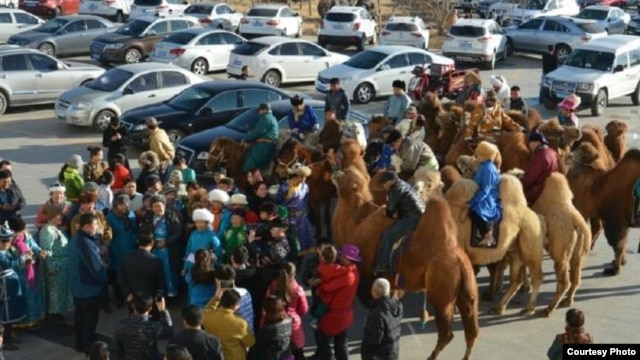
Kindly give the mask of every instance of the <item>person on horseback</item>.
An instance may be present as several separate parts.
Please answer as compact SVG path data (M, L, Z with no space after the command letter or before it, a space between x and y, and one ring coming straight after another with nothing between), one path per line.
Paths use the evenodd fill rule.
M304 104L304 98L298 95L296 95L290 100L292 107L288 114L288 123L291 134L291 138L298 141L303 142L310 146L315 144L310 144L309 136L318 133L320 129L319 122L315 113L312 107Z
M396 155L400 157L402 160L401 168L398 170L401 172L402 178L409 179L419 167L424 167L430 170L438 170L439 166L435 155L430 147L423 141L410 138L404 138L400 132L394 129L387 137L386 144L391 145Z
M474 196L469 203L469 216L476 226L481 236L481 240L473 245L477 247L493 247L495 243L493 236L493 223L500 220L502 212L502 208L499 197L499 192L500 174L494 162L499 153L497 146L485 141L481 141L478 145L475 151L475 156L479 164L473 179L479 186Z
M393 93L388 99L386 103L385 108L384 114L393 125L395 125L401 120L405 118L406 112L411 104L412 100L406 93L406 85L404 81L398 80L394 80L392 84L393 89Z
M245 136L243 140L249 147L243 166L242 171L252 177L255 182L263 182L261 171L268 168L275 155L278 136L278 123L271 111L269 104L261 103L258 109L259 118L256 124Z
M412 232L416 227L421 217L425 210L425 205L424 201L413 186L398 178L398 174L393 171L385 171L380 178L381 183L388 193L388 198L385 211L387 217L395 219L395 222L382 234L377 255L375 273L379 274L387 274L392 270L390 267L390 257L393 243L402 237Z
M502 130L513 131L525 131L525 129L510 118L505 112L502 106L498 103L495 91L489 90L486 95L484 115L480 116L472 114L471 115L466 125L465 136L465 140L469 141L474 139L474 135L481 140L487 140L495 142L495 138Z
M555 151L549 147L546 139L542 133L538 132L531 132L528 138L528 145L532 155L527 169L524 174L522 181L524 192L529 206L533 205L542 192L546 179L554 172L558 171L558 157Z
M481 85L481 81L480 77L475 71L470 71L465 74L464 81L464 87L463 91L459 93L458 99L458 103L463 104L469 100L478 102L480 104L483 100L483 91Z
M559 121L561 125L566 126L579 127L579 120L575 113L577 109L581 103L581 98L574 94L570 94L567 98L563 99L558 105L559 111L557 116Z

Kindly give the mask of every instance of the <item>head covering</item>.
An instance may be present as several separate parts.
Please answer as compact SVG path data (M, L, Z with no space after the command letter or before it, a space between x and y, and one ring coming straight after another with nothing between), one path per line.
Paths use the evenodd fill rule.
M563 99L558 105L559 108L564 109L575 110L579 107L581 103L581 98L574 94L570 94L567 98Z
M124 194L120 194L122 195L118 195L113 201L113 205L114 207L121 204L125 204L128 206L130 206L131 202L131 200L128 195Z
M213 222L215 217L209 210L205 209L197 209L193 211L192 216L193 221L201 221L209 223Z
M83 166L85 164L84 163L81 156L82 155L74 154L70 156L69 156L66 162L66 165L75 168L79 168Z
M10 228L8 222L6 222L0 226L0 241L5 242L12 240L14 233Z
M298 106L303 104L304 103L304 99L300 96L298 95L296 95L290 99L290 102L292 106Z
M159 176L154 174L147 176L145 180L145 185L148 187L150 187L156 184L157 183L161 182L161 180Z
M406 89L406 85L404 81L400 80L394 80L392 83L392 87L394 88L398 88L403 90L404 92Z
M490 89L486 91L486 100L492 100L497 101L497 96L496 92L492 89Z
M176 181L183 182L183 175L181 171L179 170L173 170L170 174L169 180L172 181Z
M464 78L466 85L466 82L471 81L476 85L480 85L481 84L481 80L479 76L476 72L472 71L468 71L470 72L467 72Z
M159 202L166 204L166 197L162 195L153 195L150 199L150 204L154 205L152 204Z
M226 175L227 173L226 169L222 167L217 167L213 169L212 172L213 175Z
M285 229L287 228L287 224L279 217L270 222L269 225L270 228L280 228Z
M209 201L214 202L220 202L223 204L227 204L229 201L229 194L224 191L219 189L215 189L210 192L209 191L208 197Z
M492 86L497 87L501 87L503 86L503 82L500 76L492 75L490 78L490 82Z
M145 120L145 126L150 127L154 127L158 126L158 121L154 117L150 117Z
M51 184L48 189L50 194L51 193L56 192L60 192L64 193L66 190L65 186L62 184L58 182L55 183Z
M51 203L48 203L43 206L43 213L47 219L47 221L49 221L59 215L62 214L62 209L61 207Z
M167 184L163 186L163 188L160 193L163 195L167 195L173 193L177 193L177 189L178 190L175 186Z
M535 131L537 132L531 132L528 137L528 141L530 142L535 141L540 142L546 145L548 145L548 143L545 137L542 133Z
M475 157L481 162L488 160L493 161L495 160L499 153L499 151L496 145L486 141L481 141L478 145L475 151Z
M88 192L97 192L99 189L99 187L97 183L95 182L89 181L91 182L87 182L84 184L83 191Z
M402 139L402 135L399 130L395 129L393 129L389 134L386 139L386 144L392 144L401 139Z
M246 211L242 209L238 208L237 209L233 209L231 213L232 216L239 216L243 218L247 217L246 216Z
M234 194L230 197L229 204L232 205L241 205L245 206L248 205L248 201L246 196L243 194Z
M398 179L398 174L394 171L384 171L380 177L380 183L383 184L389 181L399 180Z
M294 175L303 177L307 177L311 175L312 174L312 170L308 167L300 163L294 163L288 170L289 175Z
M348 244L343 246L340 252L340 256L344 258L354 262L358 262L362 261L359 248L357 246L350 244Z

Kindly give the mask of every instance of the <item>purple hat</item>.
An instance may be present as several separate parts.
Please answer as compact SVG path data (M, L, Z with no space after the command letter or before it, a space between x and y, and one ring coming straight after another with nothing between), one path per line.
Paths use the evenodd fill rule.
M343 246L340 252L340 256L341 256L349 260L354 262L358 262L362 261L362 259L360 255L360 251L358 247L354 245L349 244L344 246Z

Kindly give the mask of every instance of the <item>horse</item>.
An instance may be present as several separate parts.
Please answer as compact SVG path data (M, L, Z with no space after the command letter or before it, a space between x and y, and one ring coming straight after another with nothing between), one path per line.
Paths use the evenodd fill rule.
M246 189L249 184L246 175L242 170L243 163L249 148L229 138L219 138L212 142L209 151L209 156L206 162L206 169L211 170L217 167L223 167L227 168L229 177L235 180L241 189ZM267 178L266 173L264 178Z

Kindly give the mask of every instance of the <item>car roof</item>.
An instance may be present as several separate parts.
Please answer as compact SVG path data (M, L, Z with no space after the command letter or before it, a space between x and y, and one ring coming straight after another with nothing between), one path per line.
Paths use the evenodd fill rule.
M419 21L417 20L421 20L419 16L410 17L404 16L393 16L386 22L389 23L413 23Z
M27 13L27 12L21 9L15 8L0 7L0 13L10 13L14 12ZM35 17L37 17L36 15L30 14L31 15Z
M563 23L572 23L576 24L597 23L597 21L589 19L584 19L566 16L541 16L540 18L552 20Z
M176 67L178 66L163 63L145 62L140 63L128 64L117 66L118 69L121 69L129 72L136 73L142 72L154 69L161 70L182 70L182 68Z
M66 20L82 20L91 19L104 21L103 20L109 21L101 17L92 15L66 15L64 16L60 16L56 17L56 19L58 18Z
M0 45L0 55L15 54L33 53L42 54L42 52L38 50L22 47L20 46L14 47L14 45Z
M332 6L328 12L334 13L338 12L343 13L354 13L358 12L362 9L364 9L362 7L350 6Z
M380 45L372 47L371 47L366 50L372 50L383 53L388 55L400 52L422 50L415 47L402 45Z
M599 10L608 11L613 9L617 7L610 6L598 5L593 5L591 6L586 7L582 10L588 10L586 9L593 10Z
M153 15L144 15L142 16L137 17L130 19L133 20L142 20L152 22L162 19L186 19L198 22L198 19L191 16L185 15L167 15L169 16L161 15L157 16Z
M605 37L594 39L588 42L577 47L577 49L593 50L598 51L609 51L614 53L618 50L634 49L640 47L640 38L632 35L610 35Z
M304 41L302 42L306 41L302 39L293 39L288 37L282 36L264 36L256 38L249 40L254 43L258 43L266 45L272 45L281 43L285 42L298 41Z
M202 82L192 86L207 88L206 89L215 91L218 90L234 89L251 87L269 89L274 89L274 87L258 81L247 81L233 80L223 79L219 80L214 80ZM279 89L275 89L281 92L283 92Z
M458 19L454 25L455 26L481 26L483 27L491 23L494 23L494 20L490 19Z
M269 4L262 4L260 5L256 5L251 8L252 9L278 9L286 7L288 7L287 5Z
M177 31L172 32L169 36L179 33L189 33L193 34L198 35L205 33L232 33L230 32L222 29L209 27L195 27L193 28L185 29Z

